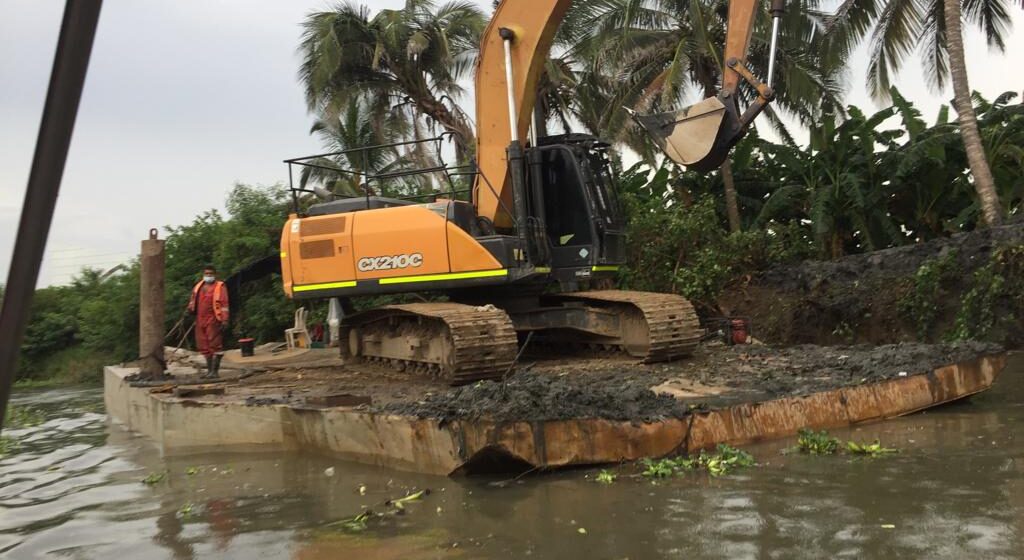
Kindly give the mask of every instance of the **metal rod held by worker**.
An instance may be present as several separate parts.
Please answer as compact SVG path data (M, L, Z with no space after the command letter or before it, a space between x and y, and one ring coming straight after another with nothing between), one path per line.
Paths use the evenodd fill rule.
M149 231L149 238L141 242L140 265L139 354L141 358L140 375L143 379L155 379L163 376L165 372L164 348L165 302L164 294L165 282L165 241L157 238L158 231L154 228Z
M772 30L767 77L766 84L771 89L773 82L774 70L776 59L777 44L780 22L782 16L784 12L784 0L772 0L772 6L771 10L772 16Z
M29 314L69 148L102 4L101 0L69 0L66 4L40 127L9 271L0 317L0 429L4 417L22 341Z

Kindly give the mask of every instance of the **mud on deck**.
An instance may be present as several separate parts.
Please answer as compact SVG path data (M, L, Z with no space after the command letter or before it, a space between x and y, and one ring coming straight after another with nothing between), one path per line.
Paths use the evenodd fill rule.
M928 372L941 366L1002 352L998 346L973 341L947 344L906 343L880 346L801 346L778 348L757 345L728 347L718 344L700 346L692 358L669 363L642 364L625 356L591 358L569 355L528 356L506 381L486 381L454 388L435 381L368 365L282 368L261 373L235 383L225 383L225 394L204 396L202 401L241 402L254 406L267 405L316 406L319 397L344 394L371 401L361 409L446 421L487 418L496 421L534 421L588 418L649 422L664 418L681 418L695 410L808 394Z
M127 428L149 436L165 449L248 448L313 450L364 463L433 474L469 474L494 470L528 470L611 463L692 452L722 443L737 444L790 435L805 427L820 429L886 419L959 399L988 389L1005 363L1005 355L995 346L965 343L950 345L909 344L875 347L796 347L788 348L703 346L691 360L643 366L627 358L585 359L567 356L525 360L516 374L503 382L488 381L455 388L393 372L341 365L272 370L190 394L165 387L131 387L130 376L137 370L113 366L105 368L105 400L108 412Z

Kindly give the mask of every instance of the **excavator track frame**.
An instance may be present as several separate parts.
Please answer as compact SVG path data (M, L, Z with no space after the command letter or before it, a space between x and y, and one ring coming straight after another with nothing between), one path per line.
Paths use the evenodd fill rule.
M691 303L680 295L622 290L595 290L546 296L546 302L562 305L562 309L573 309L572 305L579 305L588 317L588 325L581 325L578 319L576 325L566 324L541 335L541 342L583 344L597 351L605 351L616 348L647 363L668 361L691 356L703 333L696 313ZM615 318L608 321L607 315Z
M516 333L508 314L493 306L476 306L444 302L384 306L345 317L341 325L340 334L342 356L347 363L369 362L382 364L401 371L409 371L443 380L454 386L489 379L499 379L512 370L518 350Z

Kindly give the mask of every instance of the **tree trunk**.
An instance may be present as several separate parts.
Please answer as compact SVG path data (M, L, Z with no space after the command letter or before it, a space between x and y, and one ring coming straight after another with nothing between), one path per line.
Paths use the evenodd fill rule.
M993 177L986 158L972 102L965 61L961 23L961 0L944 0L947 46L954 92L954 103L958 116L958 122L976 192L979 198L984 221L989 227L999 225L1002 221L1002 213Z
M447 131L452 131L456 133L455 138L456 149L459 154L471 153L476 140L474 131L464 119L451 111L440 101L432 97L422 96L415 96L413 101L418 110L438 123Z
M740 216L738 208L738 199L735 187L735 183L731 167L731 158L727 158L722 164L720 169L724 186L725 201L730 231L732 234L741 231L741 225Z
M741 231L741 224L738 206L738 198L731 166L731 156L726 158L720 168L723 181L725 199L726 211L729 224L730 232L735 233ZM704 82L703 86L705 98L713 97L717 95L718 91L715 83L711 82Z

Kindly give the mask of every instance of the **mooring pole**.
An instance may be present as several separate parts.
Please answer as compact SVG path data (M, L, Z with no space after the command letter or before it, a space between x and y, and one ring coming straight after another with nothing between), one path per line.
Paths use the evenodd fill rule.
M160 377L164 374L166 367L164 356L165 322L165 241L158 239L158 230L154 228L149 230L149 238L141 241L140 266L140 311L139 334L139 354L141 358L140 377L144 379L152 379Z
M28 318L44 250L60 185L83 87L101 7L101 0L69 0L66 4L34 155L29 177L0 316L0 426L3 421L19 355L20 346Z

